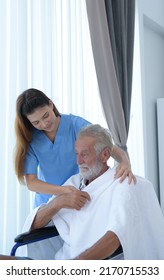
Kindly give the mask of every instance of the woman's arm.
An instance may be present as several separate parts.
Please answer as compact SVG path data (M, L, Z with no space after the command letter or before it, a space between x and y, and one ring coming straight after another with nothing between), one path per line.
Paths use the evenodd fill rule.
M29 175L25 175L25 179L26 183L27 186L30 191L42 193L47 194L58 195L71 192L72 191L76 191L76 188L72 186L62 186L50 184L46 182L39 180L35 174L27 174Z
M130 160L126 152L125 152L120 148L116 146L113 146L112 153L111 152L111 157L119 163L118 168L117 166L116 171L115 178L120 178L120 182L122 182L128 175L128 181L129 185L132 181L136 184L136 178L133 174L131 168Z

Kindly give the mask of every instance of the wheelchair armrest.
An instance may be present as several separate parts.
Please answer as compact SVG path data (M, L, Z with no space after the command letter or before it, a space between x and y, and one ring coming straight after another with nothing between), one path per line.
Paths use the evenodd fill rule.
M59 234L55 226L48 226L50 227L46 227L33 230L20 234L19 235L15 237L14 241L20 243L29 242L29 241L31 242L39 239L40 240L46 239L52 237L59 235Z
M11 256L15 256L15 253L18 247L32 243L39 241L56 236L60 235L59 234L55 226L49 226L47 227L46 227L29 231L18 235L19 236L16 236L14 240L15 242L15 244L12 249L10 254Z

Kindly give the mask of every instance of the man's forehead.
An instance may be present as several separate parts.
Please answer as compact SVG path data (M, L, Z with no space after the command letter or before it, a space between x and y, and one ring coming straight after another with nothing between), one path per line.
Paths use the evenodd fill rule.
M82 136L76 140L75 145L76 148L82 147L86 149L86 148L90 148L91 146L95 144L95 138L94 138L90 136Z

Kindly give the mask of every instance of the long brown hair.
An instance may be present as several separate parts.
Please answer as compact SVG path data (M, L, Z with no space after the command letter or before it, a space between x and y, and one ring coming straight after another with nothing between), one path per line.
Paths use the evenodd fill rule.
M25 91L18 96L16 103L16 108L15 129L16 136L15 157L15 172L20 183L24 184L24 162L25 158L29 145L30 142L32 138L32 133L33 127L32 125L27 118L27 115L32 114L38 107L42 107L48 105L49 105L50 100L42 91L32 88ZM53 103L53 110L56 116L60 116L61 115Z

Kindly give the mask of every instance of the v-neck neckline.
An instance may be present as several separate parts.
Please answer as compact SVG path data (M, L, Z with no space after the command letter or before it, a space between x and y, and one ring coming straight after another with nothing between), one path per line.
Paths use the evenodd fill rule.
M56 141L56 139L58 135L60 125L61 121L61 115L59 121L56 131L55 136L53 142L50 137L49 139L49 137L46 133L42 131L42 133L46 138L47 139L48 139L51 144L54 145Z

